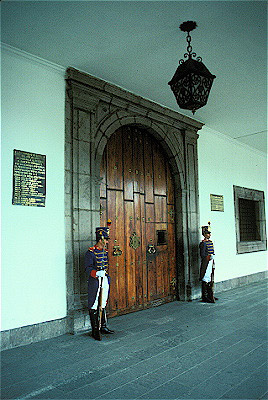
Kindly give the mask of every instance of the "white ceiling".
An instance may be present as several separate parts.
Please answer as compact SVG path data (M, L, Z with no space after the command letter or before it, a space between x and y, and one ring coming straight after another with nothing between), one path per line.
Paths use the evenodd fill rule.
M192 116L191 112L179 109L168 84L186 50L186 34L178 29L181 23L188 20L196 21L199 27L191 33L193 51L202 57L204 63L211 72L216 75L207 105L196 112L194 118L206 124L207 127L236 139L261 151L266 151L267 143L267 1L88 1L29 1L3 0L1 4L2 30L1 40L5 43L65 67L71 66L120 86L132 92L187 115Z

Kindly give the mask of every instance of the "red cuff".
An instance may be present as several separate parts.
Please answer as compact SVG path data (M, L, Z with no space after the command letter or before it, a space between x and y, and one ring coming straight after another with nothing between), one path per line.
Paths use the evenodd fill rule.
M96 278L96 273L97 271L96 270L92 270L90 274L93 278Z

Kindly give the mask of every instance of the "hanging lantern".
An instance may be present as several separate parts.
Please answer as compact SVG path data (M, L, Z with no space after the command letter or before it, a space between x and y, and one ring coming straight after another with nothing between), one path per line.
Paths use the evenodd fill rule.
M176 98L179 107L183 109L190 109L194 115L196 110L206 105L213 81L216 76L211 74L202 61L202 57L197 57L196 60L192 57L196 57L196 53L192 52L191 39L189 32L195 29L197 26L196 22L192 21L188 21L181 24L180 27L181 31L187 32L187 43L188 41L187 52L183 55L187 60L180 59L179 65L174 75L169 84Z

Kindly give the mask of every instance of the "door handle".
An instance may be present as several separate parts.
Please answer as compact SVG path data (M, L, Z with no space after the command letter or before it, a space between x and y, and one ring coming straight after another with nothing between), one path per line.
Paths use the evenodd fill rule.
M155 254L156 252L156 250L153 244L149 244L147 248L147 252L150 254Z
M118 246L114 246L113 249L113 256L121 256L122 254L122 249L121 251L120 246L116 245Z

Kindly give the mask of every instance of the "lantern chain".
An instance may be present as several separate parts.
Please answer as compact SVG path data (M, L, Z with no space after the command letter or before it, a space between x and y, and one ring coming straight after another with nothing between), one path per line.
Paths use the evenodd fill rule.
M191 37L188 30L186 39L188 44L187 49L187 53L184 54L184 58L188 58L189 59L193 57L196 57L196 53L194 52L192 52L191 39ZM202 61L202 57L199 56L195 59L200 62ZM184 61L182 58L179 62L179 64L182 64Z

